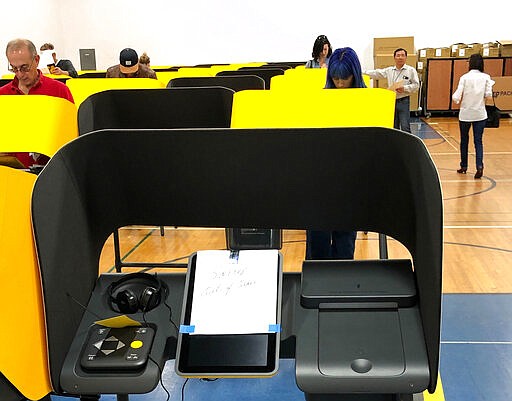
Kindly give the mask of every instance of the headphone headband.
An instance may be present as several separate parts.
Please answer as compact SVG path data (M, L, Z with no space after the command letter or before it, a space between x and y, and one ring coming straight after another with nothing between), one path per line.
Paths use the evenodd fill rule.
M156 274L152 275L148 273L140 272L136 272L134 273L129 273L124 275L118 280L111 283L109 287L109 295L112 296L116 289L117 289L122 285L133 280L135 285L137 283L137 279L150 281L154 286L156 291L160 292L162 288L162 282L157 278ZM148 282L144 284L149 284Z
M166 287L162 283L155 275L140 272L125 275L118 280L111 283L107 290L108 301L111 307L115 310L122 313L134 313L138 310L145 312L152 309L158 305L167 295Z

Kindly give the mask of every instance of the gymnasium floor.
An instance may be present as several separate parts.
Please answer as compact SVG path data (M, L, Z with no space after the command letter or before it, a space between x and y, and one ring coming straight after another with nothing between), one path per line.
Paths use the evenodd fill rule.
M416 118L412 125L413 133L424 140L438 168L443 187L445 210L445 261L440 373L442 384L434 395L425 394L425 401L512 401L512 245L512 180L509 172L512 168L512 124L509 118L502 123L507 131L486 131L486 169L483 180L473 180L470 167L466 178L453 173L457 166L457 126L456 119L427 119L428 124ZM132 401L162 401L168 399L174 401L220 400L255 401L277 400L286 401L304 400L304 396L295 385L293 360L281 360L279 373L274 377L267 379L222 379L211 381L196 379L186 380L175 375L173 361L168 361L163 374L163 386L159 386L150 394L129 396ZM123 256L133 255L144 239L139 235L129 248L123 247ZM117 398L112 395L103 395L101 401L113 401ZM63 401L65 398L53 396L52 401ZM483 206L486 213L482 212L482 198L486 202Z

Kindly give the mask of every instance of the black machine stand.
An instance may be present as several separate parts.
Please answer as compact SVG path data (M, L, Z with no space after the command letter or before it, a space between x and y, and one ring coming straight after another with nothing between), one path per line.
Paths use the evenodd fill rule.
M375 260L351 261L305 261L303 267L299 310L296 314L300 320L298 327L296 353L296 377L299 388L305 392L307 401L367 401L391 401L412 399L413 394L422 392L428 387L427 357L417 299L415 282L410 260Z

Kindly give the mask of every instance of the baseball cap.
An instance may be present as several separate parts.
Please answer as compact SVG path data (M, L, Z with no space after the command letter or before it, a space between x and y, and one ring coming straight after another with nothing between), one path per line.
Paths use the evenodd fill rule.
M138 56L135 50L130 48L126 48L121 51L120 56L120 70L123 74L127 74L134 73L138 71Z

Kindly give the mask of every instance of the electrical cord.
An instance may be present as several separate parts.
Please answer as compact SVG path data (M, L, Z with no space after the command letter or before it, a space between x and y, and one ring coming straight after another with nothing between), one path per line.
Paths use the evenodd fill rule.
M184 401L184 393L185 387L189 380L189 378L186 378L186 379L183 384L181 390L181 401Z
M183 384L181 390L181 401L184 401L184 393L185 387L189 380L187 377ZM218 380L217 378L201 378L200 381L206 382L210 382Z
M165 386L163 382L163 370L161 369L159 364L148 354L148 357L157 367L160 375L159 380L161 386L167 395L166 401L170 401L170 393ZM142 319L144 324L144 326L149 327L149 325L146 319L146 315L147 311L144 311L142 315ZM171 319L171 324L172 322L174 326L174 324Z
M157 367L160 374L160 376L159 381L162 388L165 392L167 395L167 397L165 401L169 401L171 396L170 393L165 386L163 382L163 371L160 367L158 363L149 355L148 356L149 360L151 360Z
M70 298L87 312L89 312L100 320L104 319L91 310L80 302L67 291L66 290L66 295Z

